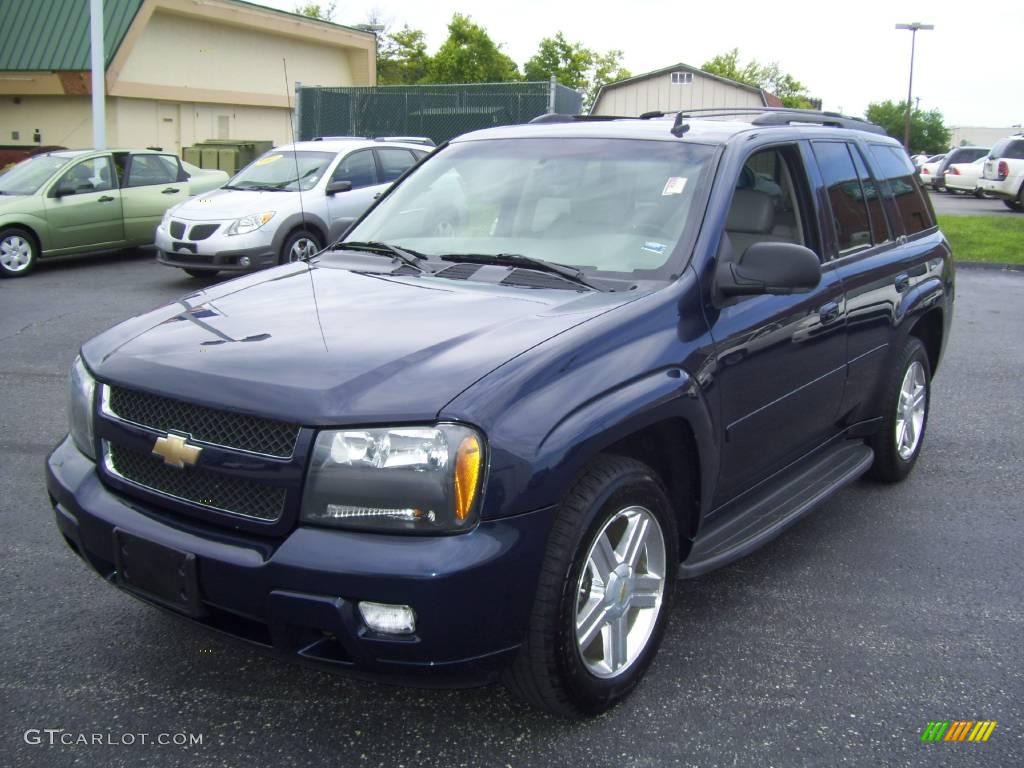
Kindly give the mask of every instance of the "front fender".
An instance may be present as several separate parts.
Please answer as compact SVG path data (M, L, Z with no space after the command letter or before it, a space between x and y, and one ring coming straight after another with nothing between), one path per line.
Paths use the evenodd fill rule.
M0 230L13 225L30 230L38 239L41 251L45 252L48 248L50 243L50 230L45 218L31 213L23 212L0 213Z
M688 281L690 291L678 285L638 299L573 328L497 368L442 409L439 417L474 423L486 432L489 448L489 469L481 516L496 519L559 503L588 462L611 445L649 426L668 419L683 420L696 441L702 488L710 488L717 473L717 451L714 446L711 410L692 370L707 329L696 301L696 281ZM690 457L680 456L681 467Z

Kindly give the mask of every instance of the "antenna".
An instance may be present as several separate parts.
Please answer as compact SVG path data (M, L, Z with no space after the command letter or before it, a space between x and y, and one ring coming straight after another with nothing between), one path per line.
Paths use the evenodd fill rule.
M297 153L293 121L291 113L290 87L287 69L287 63L286 58L282 58L286 91L286 98L289 116L288 122L292 148L293 157L295 166L297 190L300 209L300 217L303 229L306 230L306 223L302 193L302 184ZM311 255L307 254L304 260L309 261Z

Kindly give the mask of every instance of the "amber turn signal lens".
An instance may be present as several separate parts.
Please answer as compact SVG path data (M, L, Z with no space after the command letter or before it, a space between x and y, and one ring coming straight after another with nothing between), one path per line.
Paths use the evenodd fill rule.
M479 439L475 436L466 436L457 449L454 478L455 514L456 520L463 522L468 518L477 492L480 474L482 455Z

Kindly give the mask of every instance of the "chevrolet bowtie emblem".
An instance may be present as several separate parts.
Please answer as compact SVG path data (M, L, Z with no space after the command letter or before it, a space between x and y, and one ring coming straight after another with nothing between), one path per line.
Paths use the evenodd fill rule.
M202 451L201 447L188 444L185 438L174 434L168 434L167 437L158 437L151 452L163 458L165 464L182 470L186 464L190 466L195 465Z

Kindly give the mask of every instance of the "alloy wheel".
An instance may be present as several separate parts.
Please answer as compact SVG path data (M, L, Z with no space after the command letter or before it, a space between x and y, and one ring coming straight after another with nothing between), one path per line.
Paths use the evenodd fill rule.
M902 383L898 401L895 436L898 453L904 461L909 461L914 454L920 441L927 405L927 389L924 368L916 359L908 368Z
M0 241L0 263L8 272L19 273L29 268L32 258L32 245L23 236L13 234L5 237Z

